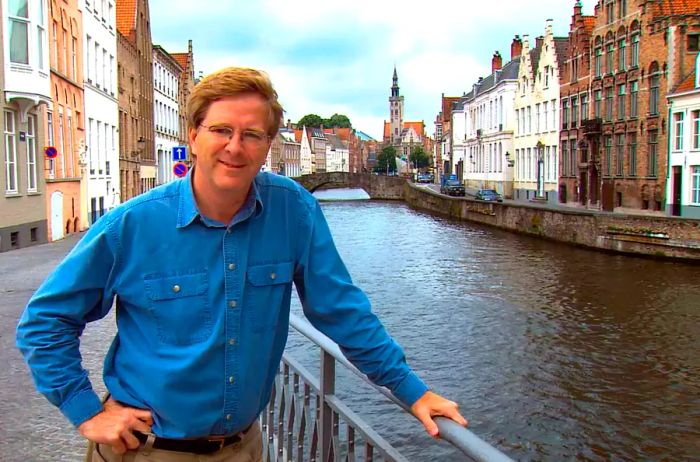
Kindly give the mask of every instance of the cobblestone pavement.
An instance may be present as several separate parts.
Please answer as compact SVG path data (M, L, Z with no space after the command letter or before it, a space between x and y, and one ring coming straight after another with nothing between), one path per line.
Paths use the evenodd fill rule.
M15 330L18 319L30 297L43 280L68 252L79 239L80 235L73 235L59 242L0 253L0 462L30 462L83 461L85 441L57 409L36 391L24 361L15 346ZM81 340L81 349L84 367L88 370L95 389L101 394L105 389L101 378L102 360L114 332L113 317L109 315L102 321L88 325Z

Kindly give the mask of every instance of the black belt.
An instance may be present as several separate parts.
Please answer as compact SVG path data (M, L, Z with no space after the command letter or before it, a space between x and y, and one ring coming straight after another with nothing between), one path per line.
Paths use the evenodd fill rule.
M240 442L244 434L249 431L252 425L239 433L229 436L214 436L206 438L180 439L174 439L155 436L152 448L171 451L201 454L210 454L221 450L225 447ZM142 444L146 444L149 436L134 430L133 434Z

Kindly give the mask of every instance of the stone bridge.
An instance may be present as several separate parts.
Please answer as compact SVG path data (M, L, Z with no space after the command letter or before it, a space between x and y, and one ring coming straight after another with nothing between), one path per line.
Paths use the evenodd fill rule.
M404 187L407 183L406 179L400 177L377 175L364 173L328 172L330 173L319 173L301 176L296 179L304 188L311 192L321 189L344 188L358 188L362 189L369 195L371 199L394 200L404 200Z

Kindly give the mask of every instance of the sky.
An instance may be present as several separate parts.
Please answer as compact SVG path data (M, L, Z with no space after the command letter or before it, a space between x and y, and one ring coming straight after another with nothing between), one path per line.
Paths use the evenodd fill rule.
M404 97L404 121L425 121L427 135L433 136L435 117L441 109L441 95L458 96L469 90L479 77L490 74L492 54L498 49L506 63L510 58L510 45L515 34L536 37L544 34L546 19L553 19L554 36L567 36L575 0L497 0L490 9L486 3L457 0L358 0L350 1L318 0L150 0L152 41L173 53L186 51L189 38L193 41L195 72L206 74L227 66L254 67L268 72L286 112L285 118L295 122L310 112L328 118L335 113L346 114L355 128L381 140L384 120L389 118L389 99L394 65L398 73L400 92ZM583 0L583 14L592 15L597 0Z

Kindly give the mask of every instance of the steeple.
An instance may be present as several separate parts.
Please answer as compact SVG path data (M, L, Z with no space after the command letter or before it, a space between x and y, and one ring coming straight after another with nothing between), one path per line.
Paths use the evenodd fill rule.
M392 97L398 97L399 95L398 77L397 74L396 66L394 67L393 80L393 84L391 89L392 91Z

